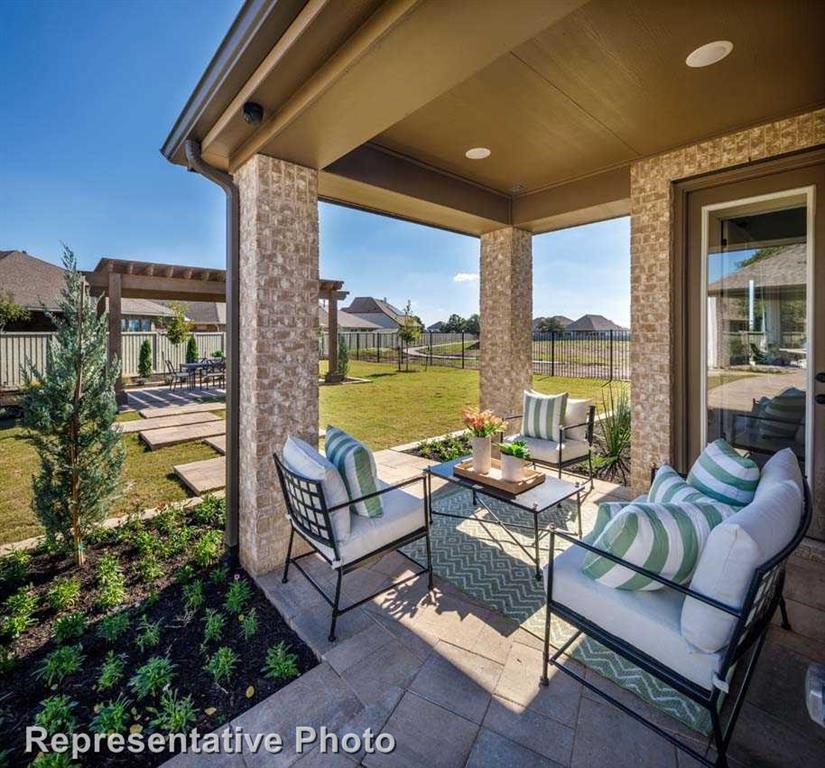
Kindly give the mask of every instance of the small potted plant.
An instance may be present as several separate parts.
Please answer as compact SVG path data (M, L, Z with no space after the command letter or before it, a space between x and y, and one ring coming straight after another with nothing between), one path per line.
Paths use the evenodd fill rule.
M524 473L525 462L530 459L530 454L529 449L524 441L514 441L497 444L501 454L501 473L502 479L506 481L517 482L523 479Z
M492 435L502 430L504 426L503 420L496 416L490 410L482 411L475 409L466 409L463 413L463 422L472 435L472 446L473 468L475 472L485 474L490 471L491 463Z

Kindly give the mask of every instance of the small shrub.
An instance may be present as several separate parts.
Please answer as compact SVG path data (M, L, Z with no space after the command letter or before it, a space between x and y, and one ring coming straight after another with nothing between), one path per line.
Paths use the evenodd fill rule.
M67 695L55 695L47 698L41 702L41 708L35 718L35 724L45 729L50 736L60 733L74 733L77 723L73 711L78 704Z
M0 558L0 583L5 589L13 588L25 582L28 576L28 572L31 561L31 557L29 553L23 550L16 550Z
M138 626L139 631L135 639L135 643L142 653L148 648L153 648L159 645L162 622L160 619L154 622L150 622L145 615L142 616Z
M150 696L155 696L171 683L174 671L174 666L167 657L154 656L136 670L135 674L129 679L129 685L139 699L144 699Z
M230 613L240 614L246 605L252 597L252 589L246 581L237 577L229 587L227 591L224 606Z
M14 640L20 637L25 631L36 623L32 615L37 607L37 598L30 585L26 587L22 587L7 598L4 605L6 614L0 622L0 634Z
M190 564L185 564L178 569L175 574L175 581L177 584L184 585L193 579L195 574L194 568Z
M419 452L422 457L440 461L447 461L467 455L472 451L469 433L461 433L460 435L454 436L447 436L439 439L422 441L419 445Z
M267 651L264 667L262 669L264 676L274 680L296 678L299 674L298 663L298 658L296 654L290 652L290 647L282 641L270 647Z
M141 379L149 379L153 374L152 344L149 339L145 339L142 343L139 349L138 374Z
M110 609L123 603L126 597L125 578L123 571L116 556L112 555L105 555L100 559L97 569L98 595L98 605L104 609Z
M146 555L138 562L137 569L141 580L145 583L152 583L163 577L163 569L154 555Z
M162 541L156 534L144 528L136 532L132 539L132 543L138 553L142 557L156 555L160 553L162 549Z
M183 586L184 601L185 607L188 612L193 613L199 609L203 605L205 600L203 584L202 580L195 580Z
M85 658L81 644L59 647L47 655L35 673L36 677L45 681L49 687L59 684L69 675L73 674L80 669Z
M124 676L126 661L126 656L123 654L116 654L110 649L101 667L97 682L97 688L100 690L107 690L120 682Z
M177 691L165 690L161 698L160 705L156 708L147 708L154 716L150 723L150 727L155 731L167 733L180 733L188 731L195 722L197 711L190 696L179 698Z
M47 753L39 753L31 764L35 768L78 768L78 764L72 761L69 752L51 752Z
M194 544L193 551L192 560L197 567L204 568L217 563L222 553L223 533L218 530L210 530L200 536Z
M207 609L205 619L205 623L203 644L204 646L211 642L221 638L225 624L225 616L214 609Z
M178 506L170 504L162 509L152 520L152 524L157 528L161 534L168 535L182 526L183 522L181 512Z
M129 724L129 700L120 694L117 699L98 705L96 714L90 724L90 730L94 733L110 734L114 733L125 734Z
M87 624L86 615L82 612L75 612L60 617L55 621L54 628L54 637L56 642L60 644L80 637L84 634Z
M182 526L174 530L169 533L163 550L163 554L165 558L175 557L185 551L196 534L196 529L189 526Z
M207 494L200 503L193 507L189 511L189 516L193 523L197 525L218 528L223 526L225 514L225 499L217 497L211 494Z
M0 646L0 677L12 671L17 665L17 658L13 651L10 647ZM4 764L0 761L0 767Z
M238 656L232 649L226 646L222 646L216 650L214 654L209 658L204 668L211 674L215 683L220 685L221 681L228 682L238 662Z
M241 626L241 633L244 640L248 642L257 632L258 628L258 621L255 607L246 614L240 618Z
M76 604L80 595L81 587L80 580L75 577L64 578L56 579L53 584L48 590L46 598L49 605L54 611L58 612L73 608Z
M216 585L223 585L228 581L229 573L228 565L223 564L213 568L210 574L210 582Z
M194 335L190 335L187 340L186 355L186 363L194 363L198 361L199 357L199 352L196 339Z
M98 636L110 643L116 642L118 638L126 632L130 625L130 618L127 611L120 612L111 614L105 617L98 623L97 630Z

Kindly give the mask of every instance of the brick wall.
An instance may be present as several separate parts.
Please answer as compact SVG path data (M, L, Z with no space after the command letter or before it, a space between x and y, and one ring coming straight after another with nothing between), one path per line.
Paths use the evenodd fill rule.
M632 484L636 492L643 492L648 486L650 466L670 460L672 442L673 354L673 204L672 181L755 161L825 143L825 109L813 112L759 126L634 163L631 169L631 325L633 332L631 359L631 376L633 411Z

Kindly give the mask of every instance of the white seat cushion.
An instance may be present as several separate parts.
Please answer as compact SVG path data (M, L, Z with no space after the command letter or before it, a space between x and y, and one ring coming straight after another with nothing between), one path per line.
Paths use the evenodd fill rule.
M713 677L720 667L722 656L717 653L699 653L681 636L680 625L683 597L673 590L667 589L650 592L636 592L614 589L603 585L583 574L581 569L586 551L582 548L574 545L554 558L553 577L553 599L595 623L610 634L622 639L702 687L709 690L712 686ZM545 587L549 567L545 566Z
M290 470L308 479L320 482L324 499L328 509L348 502L350 498L340 474L332 463L306 442L293 436L289 436L283 450L283 462ZM334 538L340 545L349 538L351 530L351 513L348 506L330 514Z
M352 515L351 532L348 540L339 546L340 561L336 562L334 554L330 548L319 545L318 549L335 565L346 565L374 552L425 525L424 501L400 489L395 489L383 495L383 516L374 518L370 518L359 515ZM387 484L379 481L382 488L386 488Z
M535 438L519 434L505 438L505 442L512 442L518 440L525 442L530 450L531 458L551 464L558 464L560 449L563 462L564 461L586 457L589 452L590 447L586 440L568 440L560 444L554 441Z
M799 526L803 510L803 482L797 459L789 448L775 454L765 465L752 502L713 529L703 550L690 585L691 589L733 607L741 607L756 568L780 552L793 538ZM682 635L695 647L706 652L716 651L728 644L736 619L732 616L688 597L685 601L681 619Z

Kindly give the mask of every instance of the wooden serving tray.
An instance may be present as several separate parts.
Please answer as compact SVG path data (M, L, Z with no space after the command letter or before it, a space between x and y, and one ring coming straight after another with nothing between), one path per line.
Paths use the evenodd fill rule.
M489 486L503 491L514 496L522 493L544 482L545 474L529 466L525 466L523 479L516 482L503 480L501 476L501 464L499 459L492 458L490 471L486 474L479 473L473 470L472 466L473 462L471 458L454 465L453 473L483 485Z

